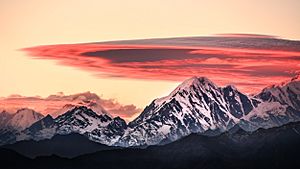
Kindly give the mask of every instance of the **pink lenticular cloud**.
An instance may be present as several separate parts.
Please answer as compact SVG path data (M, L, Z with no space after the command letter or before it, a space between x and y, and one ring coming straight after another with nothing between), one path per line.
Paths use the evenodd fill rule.
M220 85L233 84L237 86L242 91L250 93L256 92L267 85L285 80L299 73L300 67L300 42L281 39L277 39L271 36L266 36L252 35L244 36L240 35L236 36L228 35L230 36L204 37L181 38L161 39L139 40L81 44L71 44L59 45L39 46L25 49L33 58L42 59L52 59L56 60L63 65L75 67L94 72L98 77L146 79L155 80L162 80L181 81L192 76L205 76L211 79Z

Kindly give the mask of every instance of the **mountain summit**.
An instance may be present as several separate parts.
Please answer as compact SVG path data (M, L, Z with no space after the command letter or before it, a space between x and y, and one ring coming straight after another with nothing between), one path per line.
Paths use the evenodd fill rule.
M31 109L27 108L18 109L16 113L9 113L5 111L3 111L0 115L0 124L1 128L9 128L14 130L21 131L32 125L34 123L38 121L44 117L43 115Z
M130 141L127 139L136 140L133 144L148 144L146 145L156 144L164 140L173 141L191 133L202 133L208 130L218 130L219 132L223 132L229 129L239 122L239 118L247 114L256 106L258 101L245 95L240 92L233 86L229 86L221 88L205 77L195 77L188 79L182 83L166 97L156 99L148 106L144 110L135 120L129 123L130 129L121 140L121 144L125 144L125 146L132 146Z
M127 126L126 122L118 117L112 118L106 114L98 114L91 109L84 106L77 106L63 114L54 119L50 116L47 116L34 124L22 132L17 136L16 141L32 139L37 140L49 139L58 134L63 135L74 133L78 133L87 136L91 140L104 144L109 145L114 144L123 133Z
M289 82L285 83L279 87L266 88L262 92L255 96L248 96L237 90L234 86L230 85L225 87L219 87L206 77L194 77L186 80L182 83L166 97L156 99L148 106L144 110L136 119L129 123L129 128L125 134L120 140L118 144L122 146L151 145L155 144L171 142L191 133L206 133L209 131L215 131L212 133L221 133L228 130L237 124L246 131L253 131L259 128L268 128L285 124L290 122L299 120L300 112L300 86L298 78L294 78Z

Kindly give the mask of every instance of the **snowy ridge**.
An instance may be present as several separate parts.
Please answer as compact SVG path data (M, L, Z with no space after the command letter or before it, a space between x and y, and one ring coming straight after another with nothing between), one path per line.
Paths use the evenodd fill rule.
M265 128L269 128L282 125L291 122L300 121L300 83L299 74L290 80L276 85L272 85L268 87L263 89L262 92L255 96L256 99L260 99L262 103L256 108L247 116L243 117L241 123L241 127L252 131L262 127Z
M291 122L300 121L300 84L299 75L289 81L275 85L270 86L262 90L259 94L251 96L247 96L231 85L223 87L219 87L207 78L203 77L194 77L185 81L172 91L168 96L156 99L149 105L144 110L138 117L127 125L125 121L118 117L113 118L98 104L95 105L91 102L85 103L84 106L72 105L67 105L61 109L67 111L54 119L49 115L43 118L35 112L31 110L21 110L16 115L12 116L5 112L0 113L0 122L1 126L14 123L17 129L20 125L25 130L16 132L9 130L0 130L0 144L10 143L21 140L26 140L31 139L36 140L49 139L58 134L78 133L84 135L91 140L108 145L129 147L130 146L144 146L169 143L192 133L217 134L230 130L233 126L238 126L247 131L254 131L260 128L270 128L283 125ZM84 99L75 97L71 99ZM88 94L86 97L94 97ZM27 116L23 118L24 113Z
M126 128L126 124L124 120L117 117L113 119L109 116L105 114L100 115L96 113L92 110L84 106L78 106L70 110L54 119L49 115L43 119L37 122L27 129L18 135L16 139L17 141L22 140L34 139L35 140L40 140L52 138L56 134L63 134L77 133L85 135L90 139L94 141L109 145L113 144L120 136L125 128ZM115 125L120 127L111 128Z
M208 79L204 77L194 77L185 81L181 84L168 96L154 100L150 105L145 108L141 115L129 124L129 128L119 142L119 144L123 146L150 145L157 144L164 140L168 140L172 141L192 133L202 133L208 130L220 130L220 132L226 131L239 122L239 118L250 112L256 106L256 100L249 98L241 93L234 86L228 86L224 88L220 88Z
M190 134L191 133L203 133L207 131L216 131L213 133L220 133L228 130L236 124L248 131L253 131L259 128L269 128L282 125L294 121L300 120L300 87L299 76L295 76L292 80L266 88L262 92L255 96L248 96L238 91L234 86L230 85L223 88L217 86L211 81L205 77L194 77L187 80L181 84L167 96L155 100L148 106L144 110L136 119L129 123L129 127L119 141L118 145L124 146L153 145L158 144L161 142L168 143Z
M278 87L277 88L283 87L287 85L292 82L299 82L300 80L300 74L297 75L293 77L289 80L284 81L276 84L271 85L265 88L264 90L267 89L274 88Z

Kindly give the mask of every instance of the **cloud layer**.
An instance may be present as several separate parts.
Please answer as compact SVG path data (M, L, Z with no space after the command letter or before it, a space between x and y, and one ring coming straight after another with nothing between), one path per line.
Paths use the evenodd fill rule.
M28 97L17 95L12 95L8 97L4 98L0 98L0 110L4 110L12 113L16 112L19 108L29 108L41 113L45 115L49 114L55 117L67 111L74 106L86 106L92 108L96 112L101 113L105 113L114 117L119 116L127 120L132 120L132 118L138 115L142 110L133 105L124 105L120 103L115 99L105 99L101 98L95 94L90 92L81 93L70 95L65 95L62 93L60 93L43 98L38 96L34 97Z
M211 79L220 85L233 84L243 91L249 93L257 92L267 85L285 80L299 73L300 67L300 41L293 41L282 39L278 39L271 36L255 35L231 34L212 37L168 38L170 39L153 39L109 42L80 44L72 44L41 46L33 47L24 49L31 57L39 59L52 59L57 60L60 64L74 67L93 72L97 76L102 78L106 77L111 78L130 78L139 79L162 80L181 81L192 76L205 76Z

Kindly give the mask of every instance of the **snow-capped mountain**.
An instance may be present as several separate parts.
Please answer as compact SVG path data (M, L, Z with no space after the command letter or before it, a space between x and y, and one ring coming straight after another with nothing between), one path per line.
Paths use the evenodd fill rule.
M44 117L42 114L38 113L31 109L25 108L24 108L17 111L9 122L9 126L11 126L16 129L20 131L25 129L30 126L37 121L38 121Z
M262 99L263 101L274 102L278 102L282 104L291 106L294 109L300 109L300 75L298 75L294 77L289 81L284 82L280 84L276 84L268 87L262 90L263 91L256 96L256 97Z
M39 121L35 123L30 127L25 130L19 135L17 136L16 141L29 139L40 140L52 138L54 135L58 134L63 135L73 133L77 133L85 135L91 140L105 144L109 145L114 144L117 139L123 134L126 127L126 122L122 119L118 117L112 118L106 114L98 114L91 109L83 106L79 106L72 109L54 119L49 115Z
M0 125L2 129L5 128L13 130L21 131L32 125L34 123L38 121L44 117L43 115L31 109L25 108L21 108L23 109L19 109L16 113L12 114L4 111L0 114Z
M252 132L260 128L270 128L283 125L290 122L300 121L300 79L298 75L291 80L277 85L270 86L262 90L259 94L248 96L240 92L233 86L219 87L207 78L203 77L194 77L185 81L169 94L168 96L156 99L148 106L144 110L138 117L127 125L125 121L118 117L113 118L100 106L96 105L91 102L86 103L86 106L67 105L61 109L67 111L54 119L49 115L39 120L41 117L36 114L31 110L21 110L12 116L3 111L0 115L0 121L1 125L8 124L25 129L11 134L11 131L4 130L0 131L0 138L1 144L30 139L37 140L49 139L58 134L63 135L73 133L78 133L86 136L91 140L107 145L122 146L126 147L131 146L144 146L169 143L192 133L201 133L207 135L215 135L227 131L233 127L238 126L244 130ZM37 121L29 127L29 121ZM27 117L21 115L26 113Z
M0 114L0 145L10 143L15 141L16 139L16 135L17 135L23 130L30 126L34 123L40 120L44 117L42 114L38 113L31 109L25 108L21 108L23 109L19 109L16 113L11 113L4 111L3 110Z
M279 84L272 85L263 89L258 95L254 96L255 98L260 99L262 103L257 106L249 115L243 117L240 123L241 127L247 130L253 131L259 128L269 128L282 125L290 122L299 121L300 119L300 76L298 75L293 78L289 81L284 82Z
M185 81L174 90L168 96L154 100L135 120L129 123L130 127L120 141L120 145L124 146L143 145L148 145L157 144L163 140L173 141L191 133L202 133L208 130L218 130L221 132L225 131L238 123L239 118L250 112L257 105L257 101L248 97L240 92L234 86L228 86L224 88L220 88L207 78L203 77L194 77Z
M299 77L295 77L290 81L279 85L275 85L265 89L256 96L248 96L238 91L234 86L230 85L223 88L217 86L207 78L203 77L194 77L185 81L167 96L155 100L148 106L144 110L135 120L129 123L129 127L118 143L118 145L125 146L151 145L170 142L178 139L191 133L195 133L214 134L223 132L230 129L235 125L240 125L244 130L253 131L259 128L268 128L282 125L294 121L300 120L300 86Z

